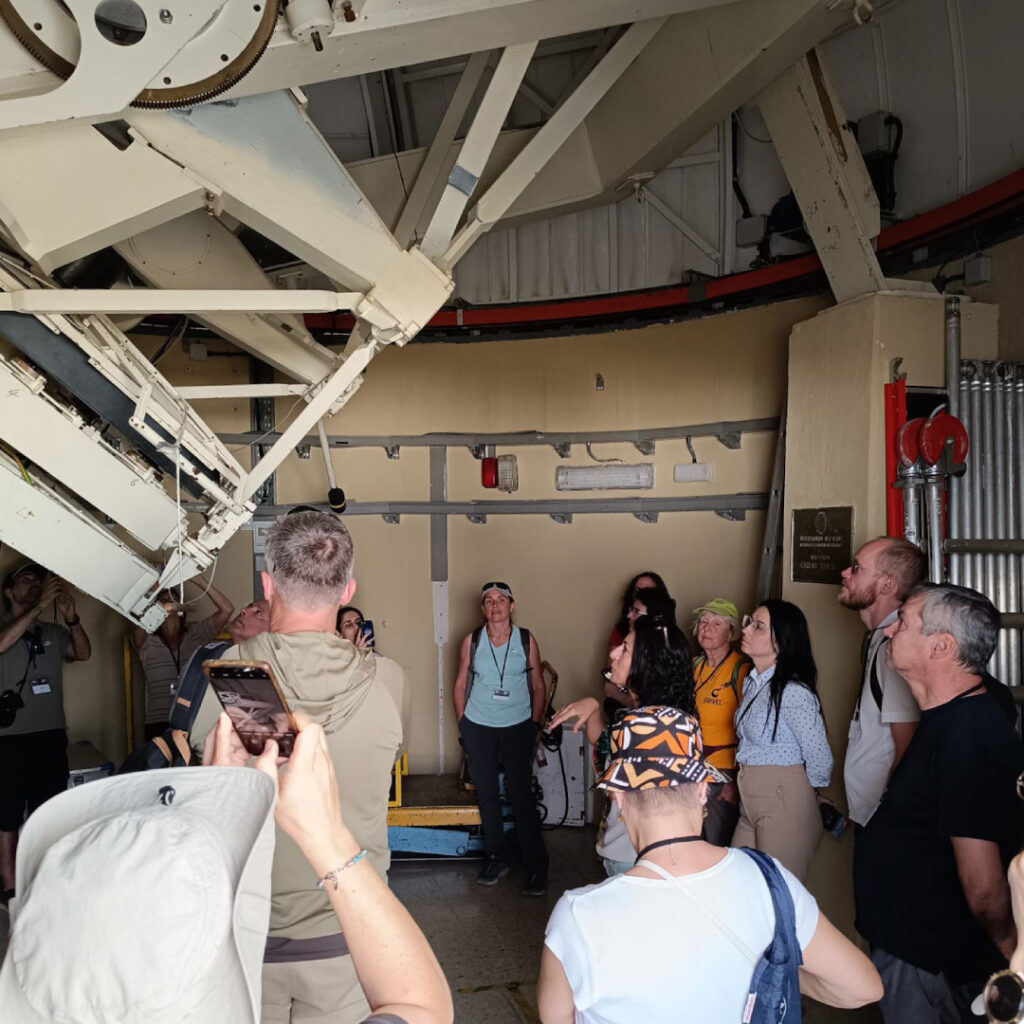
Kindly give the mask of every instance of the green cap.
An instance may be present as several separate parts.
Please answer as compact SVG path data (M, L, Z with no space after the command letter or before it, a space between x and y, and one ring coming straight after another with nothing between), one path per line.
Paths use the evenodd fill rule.
M738 609L734 603L726 599L718 597L693 610L694 616L699 616L705 612L731 619L738 622L739 618Z

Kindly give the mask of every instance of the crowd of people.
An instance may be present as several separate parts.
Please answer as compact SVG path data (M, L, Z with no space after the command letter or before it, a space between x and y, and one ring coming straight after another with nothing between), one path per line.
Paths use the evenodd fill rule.
M482 624L462 639L452 700L480 811L485 859L477 883L495 886L511 870L500 779L515 823L526 897L548 891L548 859L530 778L537 731L564 727L587 733L606 803L596 849L608 879L561 895L548 922L540 967L538 1006L543 1023L781 1020L797 991L839 1008L879 1001L886 1024L1024 1019L1024 954L1016 947L1024 894L1024 759L1011 695L986 670L998 638L999 614L981 593L948 584L923 584L923 553L905 541L881 537L860 547L842 578L838 599L866 628L843 774L853 837L856 920L867 954L829 922L804 883L824 831L839 835L844 818L832 794L832 738L847 723L825 722L807 618L794 603L768 598L743 617L733 600L715 596L694 609L684 631L663 577L647 570L629 581L608 644L604 688L550 713L536 636L515 622L512 586L490 580L480 588ZM185 1019L439 1024L453 1020L451 993L427 940L390 891L386 814L392 767L408 736L409 695L400 666L375 650L372 628L355 605L352 538L334 515L307 509L282 518L268 533L262 597L238 611L206 580L196 582L216 610L192 624L182 593L161 595L169 616L157 634L134 637L147 678L147 740L157 742L188 676L210 659L270 664L299 731L287 760L271 739L254 762L210 689L190 712L203 766L123 775L68 792L61 664L91 655L71 588L34 563L21 563L2 580L6 615L0 632L0 885L13 913L10 947L0 975L0 1014L14 1022Z

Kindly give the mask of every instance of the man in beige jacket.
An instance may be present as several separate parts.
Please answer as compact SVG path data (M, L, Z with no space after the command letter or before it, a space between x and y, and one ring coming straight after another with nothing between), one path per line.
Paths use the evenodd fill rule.
M269 630L253 635L248 628L232 634L249 636L221 656L226 660L267 661L273 668L291 709L304 711L324 728L334 765L344 819L377 872L384 878L390 863L386 820L391 770L402 742L401 687L371 651L361 651L335 633L336 609L352 600L357 584L352 576L353 548L348 530L335 516L311 510L287 516L268 531L265 570L262 576ZM314 1018L321 1024L347 1024L363 1020L370 1012L329 902L295 842L278 829L272 874L271 917L263 971L262 1024L284 1024ZM212 690L206 694L192 736L200 739L213 725L220 708Z

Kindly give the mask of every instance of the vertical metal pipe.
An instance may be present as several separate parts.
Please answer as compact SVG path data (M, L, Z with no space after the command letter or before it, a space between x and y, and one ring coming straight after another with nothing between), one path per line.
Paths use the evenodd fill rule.
M960 407L961 341L961 325L960 298L956 296L947 296L945 306L945 358L947 401L947 409L950 415L959 417Z
M921 492L920 477L916 477L903 491L904 511L904 536L907 541L917 546L922 547L920 504L920 496Z
M994 434L993 362L985 361L982 366L981 395L982 439L983 456L981 469L983 492L982 525L983 530L982 537L986 539L996 538L995 475L993 462ZM983 556L985 585L983 592L997 604L996 583L996 555L987 554ZM998 646L989 667L994 674L998 671Z
M942 506L944 478L937 474L930 474L926 479L925 490L928 548L929 578L931 582L943 583L942 518Z
M968 471L956 481L956 487L951 489L950 505L955 509L951 530L951 537L972 538L970 491L970 477ZM975 443L970 415L969 386L969 375L972 364L966 361L962 366L960 382L960 418L964 425L968 437L969 447L966 463L969 468L973 457L973 447ZM953 555L950 560L952 582L969 587L973 586L972 562L969 555Z
M961 322L960 297L950 295L945 300L945 357L947 410L953 417L959 417L961 408L960 397L961 373ZM963 537L960 506L963 483L960 478L950 477L948 490L947 519L949 537L956 538ZM952 556L949 563L949 577L952 583L960 583L962 558Z
M1012 471L1015 475L1016 493L1012 499L1016 504L1018 536L1024 535L1024 464L1020 461L1024 459L1024 364L1018 363L1015 367L1015 376L1013 400L1013 407L1016 443L1016 455ZM1024 609L1024 555L1017 558L1017 569L1019 586L1018 595L1018 609ZM1024 681L1024 663L1018 660L1017 669L1020 681ZM1018 643L1022 649L1018 656L1024 655L1024 642L1018 632Z
M1004 377L1004 402L1003 406L1006 441L1006 488L1005 493L1006 529L1005 536L1009 538L1020 538L1020 520L1018 508L1018 479L1021 470L1020 461L1022 457L1021 439L1017 429L1015 410L1015 398L1018 378L1021 368L1007 365ZM1021 611L1019 587L1019 556L1009 555L1006 559L1006 611L1013 613ZM1021 676L1020 653L1020 630L1007 630L1007 675L1004 681L1011 686L1020 685Z
M982 368L979 362L972 360L971 367L970 396L973 456L969 462L968 470L971 512L972 538L980 538L984 536L983 521L982 469L984 445L981 410L981 376ZM984 561L982 555L972 553L969 557L971 563L972 588L985 593Z
M1004 380L1006 364L997 361L992 368L993 444L991 454L993 492L989 503L994 506L994 537L1006 538L1007 520L1005 401L1005 387ZM995 574L992 600L1000 611L1007 611L1007 590L1008 556L998 555L994 558ZM1009 630L1000 630L996 656L997 678L1006 681L1008 672L1008 648Z

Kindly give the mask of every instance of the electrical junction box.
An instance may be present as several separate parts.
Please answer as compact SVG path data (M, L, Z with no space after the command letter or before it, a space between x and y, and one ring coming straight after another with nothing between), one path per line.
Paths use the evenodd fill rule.
M883 111L877 111L862 117L858 120L856 136L858 145L863 154L880 153L889 153L892 149L895 132L894 126L885 124L886 119L891 116L889 112Z
M676 464L673 469L673 479L675 483L690 482L705 482L711 480L712 473L711 463L686 463Z
M964 286L971 287L989 283L992 279L992 261L991 257L978 254L964 260L963 266L964 278Z
M740 248L748 248L755 247L763 241L767 235L767 217L763 214L740 219L736 224L736 245Z

